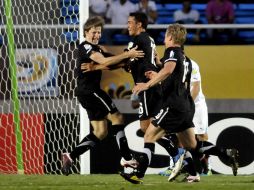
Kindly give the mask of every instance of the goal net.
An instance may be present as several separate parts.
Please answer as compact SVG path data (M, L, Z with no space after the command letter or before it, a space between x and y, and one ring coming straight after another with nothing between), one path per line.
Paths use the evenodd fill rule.
M76 61L76 55L75 50L78 44L79 0L61 0L57 1L33 0L23 0L21 1L11 0L0 1L0 27L1 31L0 36L0 174L5 173L46 174L61 174L61 152L71 151L75 145L79 142L79 106L74 94L74 90L76 83L74 72ZM80 173L80 166L78 161L73 168L73 172Z

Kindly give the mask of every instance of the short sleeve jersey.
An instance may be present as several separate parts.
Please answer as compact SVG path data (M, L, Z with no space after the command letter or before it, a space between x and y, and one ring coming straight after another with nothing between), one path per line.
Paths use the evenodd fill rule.
M192 71L191 64L188 63L190 62L185 62L185 58L182 49L179 47L171 47L166 49L164 56L161 60L164 66L165 63L171 61L175 62L176 64L175 68L172 74L168 77L162 82L163 94L163 99L166 105L177 110L181 112L185 112L190 111L191 107L193 103L192 99L190 95L190 85L191 69Z
M92 61L90 58L91 54L94 52L99 52L103 54L104 54L103 50L97 45L92 44L86 41L85 41L78 46L78 62L76 70L77 80L76 96L77 95L87 93L94 91L97 89L100 89L100 84L102 73L102 71L100 70L93 71L89 72L83 73L81 69L81 64L84 63L91 63Z
M154 41L153 38L150 37L148 33L144 32L141 32L139 35L135 36L131 42L129 42L128 47L128 49L131 49L135 47L136 46L138 46L138 50L142 50L145 54L144 58L140 58L132 61L131 63L131 67L130 67L133 78L135 83L142 82L147 82L148 80L145 76L145 72L148 71L157 71L158 69L155 63L155 58L154 53L156 46Z
M192 66L191 81L192 82L198 82L199 80L200 84L200 89L199 93L194 101L195 104L200 102L205 101L205 97L202 91L201 78L201 76L198 64L193 60L191 60Z

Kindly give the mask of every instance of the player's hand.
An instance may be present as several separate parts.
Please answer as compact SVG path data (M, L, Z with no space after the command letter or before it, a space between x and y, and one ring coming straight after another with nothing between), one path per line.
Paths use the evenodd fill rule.
M91 71L94 71L95 70L95 66L94 62L90 62L92 63L82 63L81 65L81 69L83 73Z
M137 83L132 90L132 92L136 95L140 94L139 93L148 89L147 83Z
M144 52L141 50L137 50L138 46L135 47L131 49L127 52L131 60L132 59L136 58L140 58L144 57Z
M145 74L146 78L150 79L154 78L157 74L157 72L153 71L149 71L145 72Z

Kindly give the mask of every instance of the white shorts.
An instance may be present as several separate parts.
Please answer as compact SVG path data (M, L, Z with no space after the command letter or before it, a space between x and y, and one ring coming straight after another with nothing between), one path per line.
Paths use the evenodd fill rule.
M195 104L195 112L193 120L193 122L195 126L194 130L195 132L195 134L203 134L207 133L208 129L208 111L207 106L205 100L204 102L200 102L197 104Z

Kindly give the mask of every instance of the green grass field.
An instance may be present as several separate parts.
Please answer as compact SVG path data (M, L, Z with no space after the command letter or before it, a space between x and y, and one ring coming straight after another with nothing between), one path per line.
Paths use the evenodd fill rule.
M201 182L189 184L185 182L180 182L181 176L176 181L172 182L168 182L166 177L155 175L148 175L146 176L142 185L135 185L128 182L122 179L119 175L104 174L102 175L72 175L68 176L58 175L0 175L0 189L2 190L16 189L20 190L27 189L35 190L39 189L48 190L50 189L55 190L61 190L65 189L72 190L186 190L184 189L193 190L254 190L254 176L236 176L219 175L207 176L201 177Z

